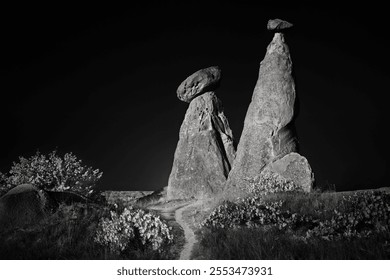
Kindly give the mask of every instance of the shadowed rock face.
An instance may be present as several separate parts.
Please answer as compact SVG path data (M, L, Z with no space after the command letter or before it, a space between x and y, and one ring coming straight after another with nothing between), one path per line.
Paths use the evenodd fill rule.
M6 228L10 229L16 227L20 227L39 222L42 218L56 210L60 204L65 204L70 205L74 203L83 203L92 202L87 198L76 193L66 192L45 191L30 184L22 184L13 188L0 198L0 228Z
M296 151L296 140L291 129L291 123L294 113L295 89L294 81L291 74L292 68L292 64L288 47L285 43L283 34L279 33L275 33L274 37L267 49L265 57L260 65L259 76L247 113L241 138L237 148L237 155L230 173L228 185L245 185L249 183L245 180L257 177L265 166L269 163L291 152Z
M180 85L177 90L177 97L182 101L189 103L192 99L201 94L209 91L213 91L218 88L220 82L221 76L221 69L217 66L213 66L208 68L202 69L196 72L183 81Z
M168 199L172 199L209 196L222 190L229 172L234 156L233 135L223 111L220 100L217 97L214 92L206 92L192 100L186 113L185 118L180 129L179 140L176 150L172 170L169 179L167 195Z
M12 189L0 198L0 227L9 228L18 227L37 222L49 212L53 202L48 197L45 191L39 189L29 184L23 184Z

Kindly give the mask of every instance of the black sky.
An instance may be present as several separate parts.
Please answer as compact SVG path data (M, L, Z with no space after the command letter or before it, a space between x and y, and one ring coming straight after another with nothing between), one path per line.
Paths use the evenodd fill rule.
M222 101L236 140L240 137L246 112L257 79L259 64L272 37L266 30L267 19L280 18L293 22L295 26L286 36L293 62L299 109L296 124L301 154L307 157L315 173L318 184L336 184L340 190L388 186L387 177L389 169L387 101L389 76L388 29L384 7L368 7L362 4L348 7L328 6L250 4L245 1L216 4L209 2L162 1L145 5L115 6L76 6L55 4L55 6L3 6L1 10L1 105L0 115L1 125L0 170L5 173L19 156L29 157L38 150L46 154L56 148L62 153L73 152L86 163L104 171L101 188L128 190L157 189L167 184L181 123L188 105L176 99L176 87L189 75L202 68L218 64L222 69L222 83L217 93Z

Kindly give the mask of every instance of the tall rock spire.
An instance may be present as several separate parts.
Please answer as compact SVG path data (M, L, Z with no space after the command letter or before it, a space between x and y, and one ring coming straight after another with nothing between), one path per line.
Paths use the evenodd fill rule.
M294 115L295 89L294 80L292 76L292 63L288 46L285 42L284 34L280 31L292 27L293 24L277 19L269 21L267 26L269 30L276 31L272 40L268 47L264 58L260 65L259 75L245 119L243 131L237 149L237 154L230 173L227 184L229 188L244 188L248 185L250 180L258 178L263 170L271 164L275 165L278 160L289 154L299 155L295 153L297 149L297 140L293 132L294 131L292 120ZM312 180L309 186L305 186L304 189L311 189ZM287 158L290 160L295 160L296 156ZM298 179L296 184L301 184ZM310 176L311 176L311 170L309 165ZM288 162L286 166L291 166ZM298 173L303 170L297 170Z
M210 67L198 71L187 78L179 87L177 91L178 98L183 101L190 103L183 122L180 129L179 140L175 153L173 165L169 179L167 193L168 199L173 199L195 197L200 198L206 196L210 196L223 190L235 153L233 142L233 136L226 117L223 112L222 104L216 95L214 91L218 86L220 81L221 72L218 67Z

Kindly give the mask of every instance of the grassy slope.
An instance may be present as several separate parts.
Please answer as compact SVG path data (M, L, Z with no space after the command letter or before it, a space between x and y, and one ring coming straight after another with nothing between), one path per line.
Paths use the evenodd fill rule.
M390 238L389 233L377 234L368 238L327 242L321 239L314 239L309 242L292 238L293 234L286 232L282 234L275 229L267 230L261 229L228 229L211 231L205 230L199 231L199 225L224 198L214 198L189 208L183 215L197 235L199 242L194 246L193 259L390 259ZM92 242L99 218L108 213L104 207L84 206L65 206L39 224L11 232L4 231L0 232L0 259L177 259L184 243L183 230L171 219L167 219L167 223L172 226L175 237L174 244L160 254L149 250L138 250L134 249L122 255L114 254ZM313 193L299 196L285 194L271 195L267 197L269 201L282 199L286 202L285 207L294 212L316 215L320 213L325 216L334 209L343 196L351 193ZM139 205L146 208L159 206L163 208L173 206L176 202L167 202L160 200L140 201Z
M329 241L318 239L314 239L310 242L305 242L301 240L292 240L288 234L281 234L276 230L264 231L260 229L230 229L226 230L219 230L212 232L205 232L195 254L195 258L206 259L275 259L279 260L286 259L369 259L390 259L389 234L379 234L369 238L360 239L356 239L348 241Z
M390 259L390 234L387 232L375 234L367 238L356 238L349 240L327 241L320 238L313 238L308 241L294 237L296 232L282 232L274 228L266 230L263 228L254 229L243 228L239 229L197 230L199 243L195 248L194 259ZM296 195L286 194L269 195L265 200L272 201L282 200L285 201L284 208L289 210L293 213L299 213L309 215L318 216L323 219L329 218L340 201L345 196L350 195L355 192L347 192L339 193L333 192L323 193L316 192L309 194ZM221 202L217 199L206 203L207 206L203 208L203 213L200 208L196 219L200 221L206 217L210 211L211 208ZM389 188L380 190L390 192Z
M148 249L142 249L136 246L123 253L114 253L94 242L94 239L100 217L108 216L109 208L104 206L77 204L71 205L61 205L57 211L37 224L24 227L19 229L9 230L4 229L0 230L0 259L176 259L179 255L184 242L182 229L173 221L166 221L168 225L172 227L175 240L174 244L165 247L163 251L159 252Z

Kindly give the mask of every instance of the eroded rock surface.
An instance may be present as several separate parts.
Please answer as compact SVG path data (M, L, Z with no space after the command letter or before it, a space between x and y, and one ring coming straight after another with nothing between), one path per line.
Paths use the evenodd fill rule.
M221 69L217 66L214 66L199 70L191 75L181 83L177 90L177 97L181 100L188 103L191 102L192 99L201 94L209 91L213 91L217 89L219 85L221 77Z
M233 143L233 136L226 117L224 114L221 102L213 91L209 91L195 97L190 103L186 113L185 118L180 128L179 141L175 152L173 165L169 179L167 193L168 199L172 199L209 196L222 191L232 164L235 154ZM193 80L201 80L195 76L195 74L204 73L199 71L189 77Z
M229 176L229 183L234 185L239 184L246 184L246 178L253 178L260 174L261 170L269 163L276 159L296 150L296 140L290 127L294 112L295 90L294 81L291 74L292 65L288 47L284 41L283 34L277 32L268 47L266 55L261 63L258 80L254 90L253 96L246 115L244 126L240 141L238 145L236 158Z
M301 187L304 192L310 192L313 186L314 179L314 175L310 166L307 159L297 153L292 152L277 160L267 165L262 171L262 173L269 171L273 172L279 175L286 180L291 181L296 185Z
M279 19L271 19L273 20L269 20L267 24L267 29L270 30L280 31L284 29L288 29L294 26L290 23L286 21Z
M243 131L237 149L237 153L227 184L227 188L241 188L245 189L248 185L250 180L259 176L264 168L270 164L297 150L297 140L294 134L294 129L292 121L294 115L295 89L294 80L292 76L292 63L289 50L282 33L277 32L268 46L266 54L260 65L259 75L247 113L245 118ZM292 24L279 20L273 20L268 23L268 28L274 30L278 30L289 27Z

